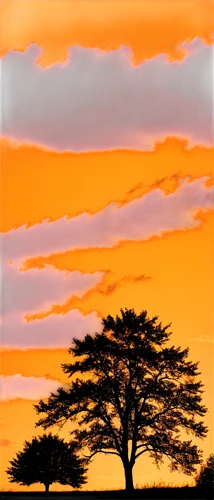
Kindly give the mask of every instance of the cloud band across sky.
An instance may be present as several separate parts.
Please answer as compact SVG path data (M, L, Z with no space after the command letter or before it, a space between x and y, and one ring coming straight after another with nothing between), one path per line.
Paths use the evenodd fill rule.
M87 334L93 334L102 330L102 323L96 312L93 312L87 315L83 315L79 310L74 309L65 314L54 314L42 320L36 320L28 323L18 314L9 316L2 320L1 329L1 344L4 349L32 349L36 348L47 349L68 349L71 345L73 337L82 339Z
M69 49L67 61L63 63L58 63L48 68L42 68L36 62L43 49L34 43L23 52L10 50L2 59L2 90L4 98L2 102L2 135L18 142L36 144L58 151L72 151L76 152L121 149L151 150L156 142L169 135L180 136L188 139L190 145L199 144L209 147L213 145L212 87L213 45L207 45L198 38L189 43L182 43L181 48L187 53L182 61L169 62L163 53L136 66L133 65L131 50L124 46L117 50L103 52L97 49L88 49L75 46Z
M138 241L147 240L153 236L162 236L165 232L194 229L200 225L200 218L194 218L199 212L214 209L214 186L210 187L206 186L207 177L202 177L190 182L184 182L172 193L166 195L164 191L158 188L122 206L117 203L112 203L94 215L84 213L72 218L63 217L53 222L46 220L29 228L23 227L1 234L2 255L4 260L22 262L26 259L83 248L92 248L113 247L123 241Z
M70 297L74 295L80 297L90 289L97 285L102 279L103 273L96 272L92 274L87 273L83 274L77 271L71 272L61 271L51 266L47 266L42 269L31 269L26 272L19 271L15 265L3 263L2 268L1 287L2 291L1 304L1 316L4 318L11 314L21 314L23 317L25 313L40 310L48 310L54 304L64 303Z
M19 398L27 400L37 400L44 397L45 398L49 396L51 392L55 392L61 386L60 382L42 377L25 377L20 374L9 376L0 376L0 383L1 401L8 401L12 399L17 399Z

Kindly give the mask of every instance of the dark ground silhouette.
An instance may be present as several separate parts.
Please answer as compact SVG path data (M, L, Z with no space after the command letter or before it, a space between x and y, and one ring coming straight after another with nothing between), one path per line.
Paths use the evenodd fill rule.
M141 500L185 500L213 500L213 493L212 489L205 489L191 486L189 487L170 487L137 489L129 496L123 491L119 490L105 491L82 491L60 492L50 492L47 494L44 492L1 492L1 500L41 500L50 496L50 500L70 500L74 499L85 500L113 500L122 499L127 500L135 498Z

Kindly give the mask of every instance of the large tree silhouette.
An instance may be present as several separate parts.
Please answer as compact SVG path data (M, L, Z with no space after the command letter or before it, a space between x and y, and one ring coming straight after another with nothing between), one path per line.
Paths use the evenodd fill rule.
M73 344L69 351L72 356L72 363L62 365L64 372L72 377L70 389L59 388L56 394L52 394L47 402L40 401L35 407L38 414L46 414L37 423L45 428L57 424L62 425L69 420L79 422L79 427L74 433L75 439L83 448L87 447L91 457L98 453L107 453L117 455L122 461L125 473L126 489L129 493L133 488L133 467L137 458L147 451L157 464L166 456L170 459L172 469L179 469L190 475L195 469L195 465L200 463L200 452L190 439L183 438L183 431L187 431L198 437L204 437L207 431L202 421L197 420L207 412L201 402L202 392L202 384L197 379L199 365L188 360L188 350L166 345L170 335L168 331L169 325L163 327L157 316L149 319L145 310L138 315L133 310L121 310L121 316L114 318L110 316L103 320L103 332L94 336L87 335L83 340L73 339Z
M9 477L10 482L14 482L28 486L35 483L39 483L44 484L47 493L51 484L57 482L64 485L69 485L77 489L86 482L85 474L86 470L85 461L77 456L74 443L67 443L57 435L45 434L42 436L33 438L31 442L25 441L23 451L17 453L16 457L10 462L11 466L6 471Z

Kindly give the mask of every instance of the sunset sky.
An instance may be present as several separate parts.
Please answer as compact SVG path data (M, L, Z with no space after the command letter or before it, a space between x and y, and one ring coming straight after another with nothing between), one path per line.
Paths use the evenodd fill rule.
M204 402L209 409L204 421L210 430L205 440L196 442L203 451L204 460L213 452L214 392L213 334L214 322L213 214L214 202L213 170L214 160L213 121L213 61L214 5L211 0L1 0L1 9L1 221L1 399L1 489L22 490L26 488L9 483L5 470L17 451L22 449L23 442L44 431L34 427L37 417L33 405L68 381L59 364L71 360L67 352L73 337L83 338L86 333L101 332L101 317L118 314L121 308L147 309L149 316L158 315L163 324L171 323L171 341L175 346L190 347L190 360L200 362L201 378L205 386ZM91 462L87 489L124 487L122 466L118 458L99 456ZM138 460L134 469L135 485L162 481L181 484L193 481L186 475L168 472L167 460L159 471L147 456ZM69 424L59 432L62 437L69 438ZM43 489L41 485L31 485L30 490ZM57 490L68 488L55 485L51 488Z

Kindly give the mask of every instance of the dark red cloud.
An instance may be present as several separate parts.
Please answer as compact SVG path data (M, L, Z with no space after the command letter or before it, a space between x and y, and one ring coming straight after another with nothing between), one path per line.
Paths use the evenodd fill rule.
M112 150L116 149L153 150L155 143L163 140L167 135L187 138L190 147L199 144L210 148L213 144L212 127L213 120L212 113L212 46L206 44L200 39L195 39L188 43L182 43L181 48L187 54L182 61L169 61L164 53L143 62L137 67L133 65L131 48L123 46L117 50L102 52L97 49L87 49L77 46L69 48L67 62L42 69L36 62L43 49L35 44L30 45L24 52L10 51L2 58L2 90L4 97L2 104L2 133L4 137L10 138L20 143L37 144L47 149L58 151L69 151L78 152Z
M104 294L105 295L109 295L119 288L124 284L124 283L129 285L142 282L144 281L148 281L152 280L151 276L147 276L144 274L139 275L141 276L125 276L119 280L114 281L108 285L107 285L103 291L100 292Z
M39 396L45 395L52 391L55 391L60 384L59 380L53 378L41 377L26 377L20 374L9 376L3 376L1 380L1 398L28 397L32 398L36 396L41 397Z
M96 331L101 331L101 316L95 311L85 315L77 309L73 309L65 316L57 315L49 316L42 320L35 320L28 323L21 317L11 317L4 319L1 324L1 344L13 347L37 347L60 346L70 346L73 337L82 338L88 333L92 334Z
M27 256L63 250L80 246L84 247L93 246L111 246L123 239L140 239L161 232L191 226L197 222L196 211L199 209L212 208L213 200L213 188L206 185L206 177L200 177L183 182L180 181L174 191L165 193L159 185L146 194L123 205L115 202L93 215L84 213L70 219L65 217L51 222L44 221L31 227L24 226L1 234L1 251L2 259L19 259Z
M78 271L71 272L61 271L47 267L40 269L29 269L28 271L22 272L18 269L16 265L12 266L9 263L2 266L0 290L1 294L1 315L4 316L24 313L41 309L50 304L61 301L66 297L72 294L77 294L86 290L102 280L105 272L97 272L93 274L87 273L84 274Z
M9 446L14 443L12 442L14 441L12 441L8 439L0 439L0 446Z

